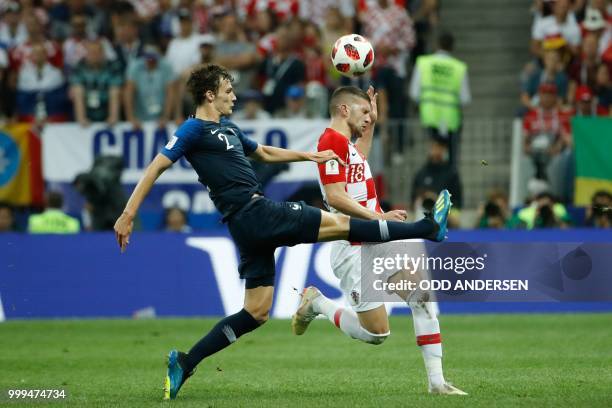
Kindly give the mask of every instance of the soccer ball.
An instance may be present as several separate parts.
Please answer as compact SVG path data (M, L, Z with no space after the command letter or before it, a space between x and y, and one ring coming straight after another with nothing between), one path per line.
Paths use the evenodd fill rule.
M350 34L341 37L336 41L331 52L331 60L336 70L341 74L348 77L353 77L362 75L372 67L374 59L374 51L372 46L368 40L359 34Z

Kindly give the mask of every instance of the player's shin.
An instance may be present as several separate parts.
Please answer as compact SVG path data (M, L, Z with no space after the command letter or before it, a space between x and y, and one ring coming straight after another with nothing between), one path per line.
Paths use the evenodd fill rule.
M417 343L421 349L428 377L430 388L439 386L445 383L442 366L442 348L439 324L437 317L429 302L418 301L410 300L419 295L415 293L411 297L408 302L412 312L414 327Z
M424 238L428 239L436 232L437 224L429 218L426 218L414 223L406 223L381 220L377 221L367 221L351 217L350 222L350 226L348 240L355 242L385 242L395 240L405 239Z
M260 323L256 320L244 309L235 314L226 317L218 322L199 342L194 345L185 358L184 364L189 366L183 368L186 372L190 372L203 359L223 349L231 344L243 335L259 327Z

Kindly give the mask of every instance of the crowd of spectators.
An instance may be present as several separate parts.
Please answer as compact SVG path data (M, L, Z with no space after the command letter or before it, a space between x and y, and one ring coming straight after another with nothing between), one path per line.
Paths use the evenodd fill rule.
M612 1L606 0L535 0L532 9L534 16L532 28L531 49L533 59L523 70L520 100L521 106L520 113L523 118L524 152L532 160L534 176L528 184L531 197L543 192L550 192L567 204L573 200L573 148L571 118L575 116L612 116Z
M157 122L160 127L171 121L180 122L194 110L184 87L186 77L195 65L212 62L227 66L232 74L240 108L248 106L239 116L248 118L263 117L325 117L328 92L343 81L331 66L328 56L331 46L338 36L352 32L360 32L370 38L377 52L375 66L369 79L379 88L381 119L403 117L406 113L405 94L407 73L416 55L412 49L424 51L425 33L436 20L437 0L74 0L2 0L0 4L0 63L1 97L0 116L5 119L39 123L75 121L86 127L93 122L106 122L111 126L120 121L128 121L136 128L146 121Z

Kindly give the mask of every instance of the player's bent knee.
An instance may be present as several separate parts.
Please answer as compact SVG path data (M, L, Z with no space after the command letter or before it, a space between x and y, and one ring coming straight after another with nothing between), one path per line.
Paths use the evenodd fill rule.
M245 310L261 325L262 325L269 320L269 308L253 308L245 307Z
M366 333L366 342L373 345L381 345L391 333L392 332L388 331L384 333L373 333L368 331L364 329Z

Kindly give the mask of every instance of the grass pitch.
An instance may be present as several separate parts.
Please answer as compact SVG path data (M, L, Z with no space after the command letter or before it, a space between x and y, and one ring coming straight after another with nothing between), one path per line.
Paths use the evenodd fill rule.
M188 407L332 407L521 406L612 406L612 314L558 314L554 315L484 315L468 316L444 315L440 317L445 354L445 377L470 394L466 397L428 395L422 358L415 342L410 317L394 317L391 321L393 335L381 346L368 345L347 338L325 320L316 320L303 337L293 337L288 320L274 320L242 338L234 345L203 362L181 391L177 400L161 402L165 356L170 348L187 349L215 323L217 319L168 319L137 321L122 320L12 321L0 323L0 405L7 403L11 406L80 406L141 407L167 406ZM63 401L31 400L8 401L7 389L66 389L68 396Z

